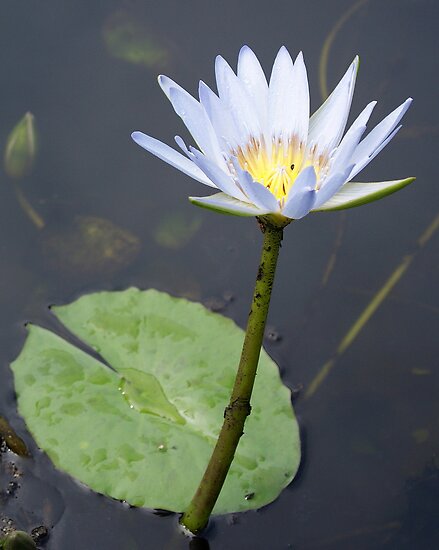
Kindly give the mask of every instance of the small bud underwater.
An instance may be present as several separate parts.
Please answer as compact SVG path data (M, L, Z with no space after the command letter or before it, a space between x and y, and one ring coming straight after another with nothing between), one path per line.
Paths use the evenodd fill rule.
M12 130L8 138L5 150L4 159L5 172L12 178L18 180L23 178L31 173L36 156L37 148L37 138L34 120L34 116L28 111Z

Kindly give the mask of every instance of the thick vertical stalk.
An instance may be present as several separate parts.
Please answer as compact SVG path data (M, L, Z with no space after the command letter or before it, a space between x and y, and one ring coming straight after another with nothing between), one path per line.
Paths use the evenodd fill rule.
M283 229L269 225L263 225L264 237L261 257L242 352L238 370L229 404L225 409L223 425L209 463L198 488L188 508L181 518L181 524L193 533L199 532L206 524L222 488L239 442L240 438L243 434L244 423L251 410L250 400L254 384L263 337L280 246L282 241Z

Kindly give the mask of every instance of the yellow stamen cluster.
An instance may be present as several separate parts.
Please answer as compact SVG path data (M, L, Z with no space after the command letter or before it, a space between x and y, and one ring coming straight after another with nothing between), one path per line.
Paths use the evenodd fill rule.
M279 138L273 138L269 147L267 147L263 138L257 139L252 137L245 147L240 146L231 153L237 157L241 167L249 172L254 180L262 184L268 188L279 201L287 195L295 180L302 166L304 155L304 145L295 138L290 138L286 140Z
M327 165L328 159L326 155L316 155L315 147L309 151L305 159L305 145L293 136L286 140L279 138L273 138L268 148L263 137L259 139L252 137L245 147L239 146L231 153L237 157L241 168L249 172L253 179L268 188L278 200L284 199L288 194L301 170L307 166L313 164L318 178L322 176Z

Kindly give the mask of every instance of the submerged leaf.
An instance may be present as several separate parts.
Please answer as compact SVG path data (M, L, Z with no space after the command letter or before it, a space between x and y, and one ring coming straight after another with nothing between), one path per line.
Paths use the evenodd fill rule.
M200 228L202 223L201 219L190 216L185 216L183 213L175 212L165 215L159 222L155 231L155 241L161 246L172 249L180 249L190 242L190 241Z
M43 242L43 249L49 263L56 269L68 273L82 273L89 274L113 272L131 263L140 250L140 242L138 238L127 230L120 227L108 220L92 216L77 216L74 220L72 225L62 231L52 232L48 229Z
M146 26L133 15L124 11L120 11L111 15L106 22L103 31L103 36L106 47L111 56L121 59L130 63L143 65L155 69L165 67L169 61L169 52Z
M23 351L13 364L19 409L37 442L58 466L97 491L139 506L181 511L186 507L198 484L216 440L233 383L244 333L230 320L209 311L200 305L153 290L129 289L121 292L102 292L85 296L70 305L54 308L55 314L73 333L97 351L112 368L43 328L31 325ZM276 365L262 349L250 416L225 485L215 508L215 514L258 508L274 500L295 475L300 460L300 445L297 425L290 400L290 391L282 385Z

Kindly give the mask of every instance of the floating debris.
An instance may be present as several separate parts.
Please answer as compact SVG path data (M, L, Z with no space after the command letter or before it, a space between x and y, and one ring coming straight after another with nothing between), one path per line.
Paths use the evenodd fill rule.
M11 451L20 456L28 457L30 454L24 442L16 433L5 418L0 416L0 438L4 440L5 444Z
M213 312L220 312L224 311L227 305L225 300L219 297L210 297L203 301L204 306Z
M270 341L273 342L279 342L282 340L282 336L277 329L271 326L268 326L265 333L265 338Z
M49 534L49 531L47 527L43 525L42 525L32 529L31 534L32 538L36 544L47 538Z

